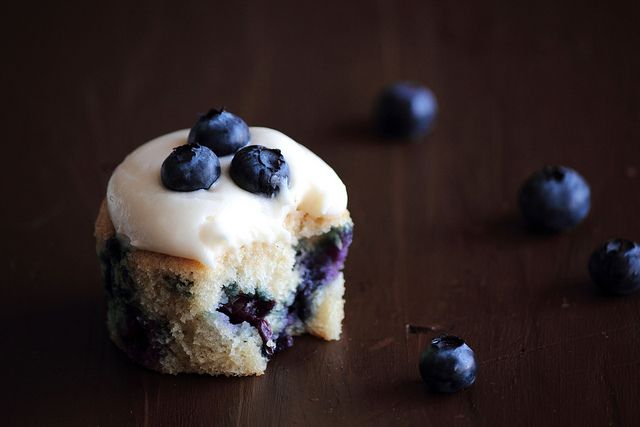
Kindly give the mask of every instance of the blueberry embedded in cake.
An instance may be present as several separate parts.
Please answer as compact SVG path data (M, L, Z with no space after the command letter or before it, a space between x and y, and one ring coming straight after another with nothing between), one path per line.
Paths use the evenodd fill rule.
M149 368L168 373L192 372L216 375L262 375L271 356L292 346L295 335L309 333L329 341L339 339L344 315L344 279L342 271L352 237L352 222L348 213L346 188L333 170L316 155L278 131L265 128L249 128L236 116L221 110L213 110L200 118L191 130L178 131L153 140L131 153L113 173L96 224L96 239L108 304L107 323L113 341L133 360Z

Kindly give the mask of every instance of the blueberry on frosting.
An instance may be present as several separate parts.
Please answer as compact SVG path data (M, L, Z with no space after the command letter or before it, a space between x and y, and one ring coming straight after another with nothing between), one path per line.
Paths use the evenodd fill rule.
M164 161L161 167L161 179L164 186L169 190L187 192L202 189L209 189L214 182L219 178L221 172L219 159L209 148L196 144L188 144L176 147Z
M258 145L253 145L241 149L236 153L231 162L230 169L230 173L231 177L236 184L243 189L252 193L265 195L271 197L277 195L283 185L288 185L289 173L289 168L280 150L276 149L270 149L266 147Z
M249 129L246 123L239 117L223 109L212 109L206 114L201 116L191 129L188 138L189 144L198 144L203 145L209 148L218 156L224 156L232 154L248 144L250 139Z

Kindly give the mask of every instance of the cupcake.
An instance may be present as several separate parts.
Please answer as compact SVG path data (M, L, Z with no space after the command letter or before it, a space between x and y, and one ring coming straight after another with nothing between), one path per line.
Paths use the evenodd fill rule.
M292 346L294 336L308 333L326 340L339 340L344 316L344 279L342 271L352 237L353 224L348 211L346 188L335 172L322 159L284 134L269 128L249 127L238 117L224 110L213 110L201 117L191 130L176 131L148 142L129 154L113 173L94 228L107 302L107 323L112 341L137 363L154 370L175 374L183 372L233 376L262 375L269 360L277 353Z

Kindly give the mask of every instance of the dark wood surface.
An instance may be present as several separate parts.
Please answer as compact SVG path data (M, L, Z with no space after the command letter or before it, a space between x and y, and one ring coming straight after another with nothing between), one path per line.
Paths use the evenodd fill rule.
M22 3L3 10L2 213L3 258L0 404L2 425L394 425L640 425L640 295L619 299L602 298L591 287L586 269L587 256L601 242L615 235L640 240L640 39L638 2L486 1L415 1L392 2L225 2L78 2L74 5ZM91 228L110 173L129 151L152 137L191 125L199 111L223 104L253 124L278 128L311 148L335 168L348 187L357 236L346 268L347 300L343 340L330 344L311 338L297 339L294 348L274 359L263 377L228 379L189 375L164 376L132 365L109 341ZM593 203L587 222L566 235L540 237L525 232L519 221L514 197L523 179L540 165L562 163L578 169L591 183ZM428 84L440 99L440 115L434 135L419 144L381 142L366 130L372 99L381 86L399 78ZM426 394L417 371L418 354L433 334L406 334L406 323L441 328L464 337L479 357L479 377L472 388L447 398Z

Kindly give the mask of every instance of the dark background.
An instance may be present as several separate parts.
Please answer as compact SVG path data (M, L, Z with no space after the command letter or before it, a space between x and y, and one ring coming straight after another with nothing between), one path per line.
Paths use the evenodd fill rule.
M638 183L640 178L640 2L418 0L414 1L232 2L105 1L4 6L2 30L2 246L5 271L2 278L0 413L4 425L412 425L640 425L640 296L617 299L600 297L590 285L585 263L592 249L614 235L640 240ZM297 339L294 348L273 360L265 376L238 379L160 375L132 365L108 340L92 227L110 172L135 146L163 133L191 126L200 111L222 104L251 124L278 128L317 152L337 171L347 185L357 235L347 267L347 313L342 341L329 344L309 337ZM522 180L541 165L557 163L574 167L591 182L593 206L586 222L566 235L539 237L522 230L514 199ZM372 100L381 86L401 78L430 85L440 101L440 115L434 135L418 144L382 143L366 129ZM466 338L479 358L478 382L470 389L449 397L431 396L422 389L417 370L418 355L432 335L407 335L406 323L440 327Z

